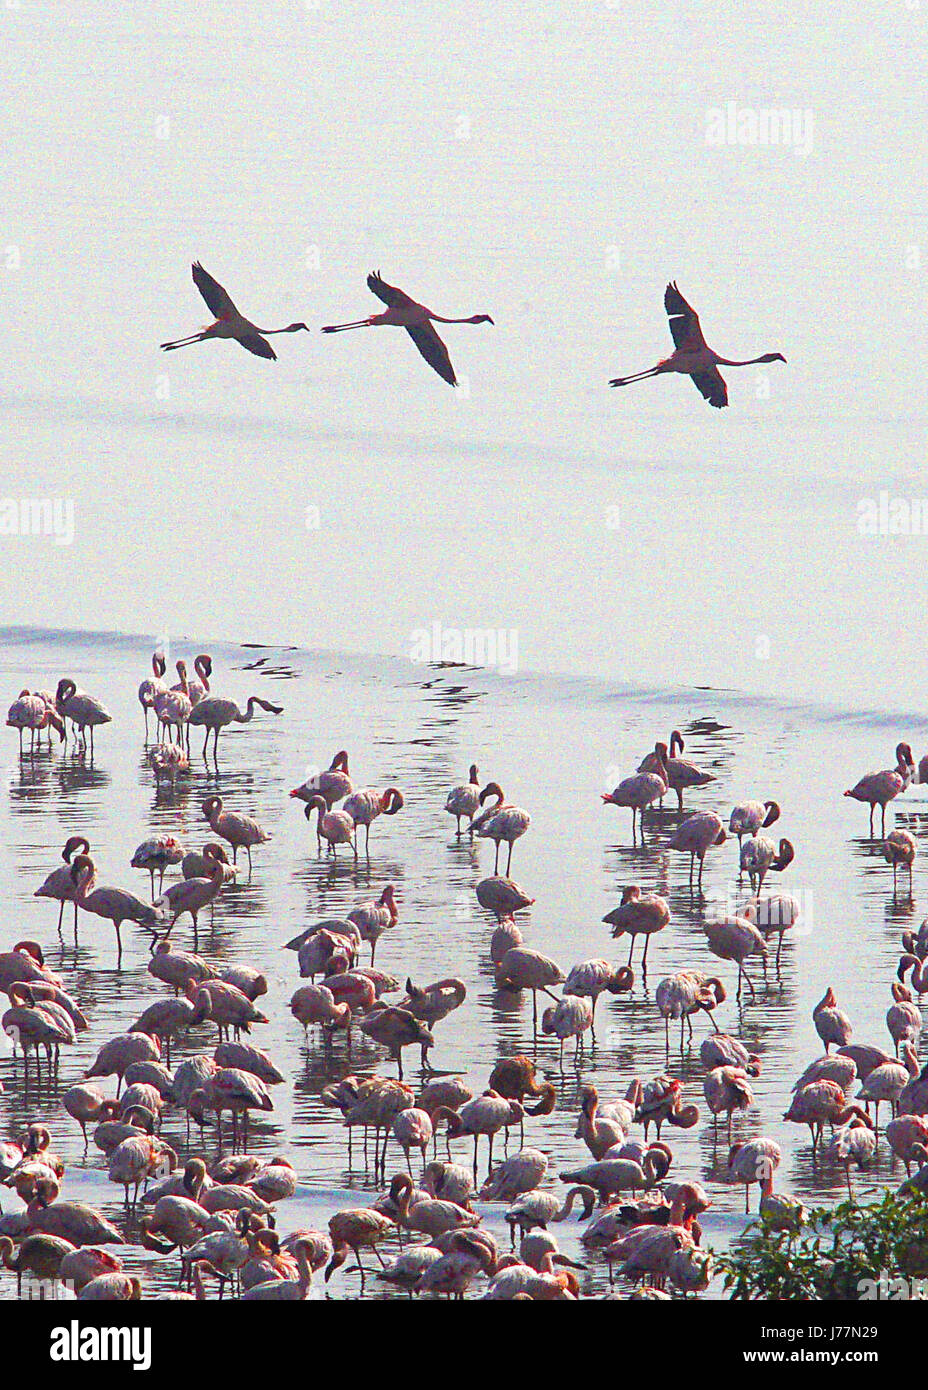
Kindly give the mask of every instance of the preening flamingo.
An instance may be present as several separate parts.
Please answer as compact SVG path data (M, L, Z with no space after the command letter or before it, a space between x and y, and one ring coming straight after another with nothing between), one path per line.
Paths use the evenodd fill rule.
M211 313L215 314L215 322L195 334L161 344L161 348L166 351L210 339L233 339L253 354L269 360L276 360L276 354L266 338L273 335L298 331L310 331L304 322L295 322L285 327L271 330L259 328L240 313L228 293L199 263L192 264L192 278Z
M367 287L387 306L387 310L358 321L322 327L324 333L334 333L362 327L383 325L404 327L427 363L450 385L456 386L457 382L447 349L434 327L434 323L494 323L488 313L456 318L442 317L412 299L401 290L386 283L377 272L367 275Z
M499 850L501 842L506 842L509 847L506 869L507 877L510 870L513 845L518 838L525 834L531 823L531 815L523 809L506 802L504 794L498 783L490 782L479 792L479 803L482 807L490 796L496 797L495 805L483 811L471 824L472 833L479 838L488 838L494 841L495 849L494 874L498 873Z
M752 359L736 360L723 358L706 344L697 314L678 290L676 283L672 282L665 288L664 303L675 348L671 356L658 362L655 367L632 375L611 380L609 384L613 387L670 372L690 375L697 389L712 406L719 408L729 405L726 383L718 370L719 365L740 366L769 363L776 361L787 362L780 352L766 353Z
M897 884L897 875L900 865L908 870L909 893L911 897L913 882L913 866L916 855L916 841L913 835L904 830L894 829L883 842L883 854L886 861L893 868L893 891L896 892Z
M768 872L773 871L781 872L791 864L794 858L794 847L788 839L781 837L779 844L768 836L756 835L742 843L739 854L740 868L748 873L753 893L759 894L763 887L764 880Z
M353 785L348 766L348 753L344 750L339 750L334 756L329 768L313 774L302 784L289 792L290 797L300 799L307 803L317 793L325 799L327 809L331 809L334 804L352 792Z
M365 825L365 853L369 858L369 841L370 827L373 821L382 814L392 816L398 813L405 804L402 792L394 786L384 789L366 788L355 791L346 798L342 810L353 821L355 832L355 845L357 838L356 830L359 825Z
M747 801L736 805L731 812L729 824L729 833L736 836L738 840L740 853L743 837L756 835L760 829L769 827L779 819L781 813L779 805L774 801Z
M832 1044L842 1047L850 1042L853 1030L847 1014L837 1006L837 1001L833 989L829 986L825 994L813 1010L813 1022L819 1036L825 1044L827 1052Z

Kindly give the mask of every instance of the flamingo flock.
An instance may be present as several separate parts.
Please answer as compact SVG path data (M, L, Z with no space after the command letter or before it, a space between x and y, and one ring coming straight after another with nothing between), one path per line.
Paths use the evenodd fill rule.
M58 905L49 948L25 936L0 954L3 1032L12 1044L3 1083L21 1094L29 1124L0 1142L0 1183L11 1195L0 1216L0 1269L84 1299L307 1300L327 1287L390 1287L409 1296L572 1301L589 1296L595 1271L614 1297L696 1297L712 1286L713 1252L704 1227L739 1187L772 1229L793 1229L807 1220L802 1200L777 1188L783 1142L758 1128L759 1088L766 1085L764 1049L739 1036L757 1003L782 991L782 951L795 941L803 905L786 887L804 858L799 840L764 833L791 818L785 799L760 794L730 806L720 800L727 769L681 756L698 735L678 728L656 740L589 812L602 815L602 834L658 856L657 880L619 883L583 959L565 959L556 934L535 939L546 906L510 875L514 853L530 861L540 822L470 763L465 778L425 800L390 778L366 786L345 747L313 767L277 806L255 806L238 779L215 780L220 730L284 708L252 694L243 705L212 690L223 681L208 653L176 660L177 684L167 687L165 653L156 650L138 690L147 771L166 817L122 866L148 876L144 897L121 885L91 829L69 835L32 896ZM928 930L905 931L885 999L886 1038L861 1042L835 988L825 988L807 1022L824 1049L804 1065L779 1113L807 1139L811 1161L859 1201L859 1176L900 1163L911 1186L928 1167L928 1067L920 1064L921 996L928 992ZM287 814L306 858L367 889L310 913L294 936L280 933L282 983L269 972L226 959L216 936L237 921L236 905L264 886L276 829ZM469 857L477 965L426 971L409 945L409 885L396 856L427 815L446 829L451 854ZM284 1150L279 1114L310 1078L331 1139L367 1191L363 1204L341 1204L318 1230L288 1220L287 1207L313 1180L312 1151ZM25 762L59 756L40 733L55 732L81 762L94 763L94 730L117 721L68 675L54 693L21 691L9 710ZM112 927L118 971L127 952L144 963L142 994L124 1032L97 1035L95 999L83 972L68 969L88 918ZM873 850L895 898L912 892L918 841L900 826L885 831L885 810L918 779L909 743L898 743L895 768L866 775L846 794L884 816ZM477 1077L449 1069L460 1019L486 1002L518 1023L519 1038ZM663 1044L662 1068L613 1074L600 1058L635 1010ZM70 1165L52 1138L72 1133L112 1200L95 1206L69 1196ZM270 1023L296 1028L307 1078L291 1075L261 1042ZM679 1173L678 1135L701 1129L713 1158L700 1175ZM190 724L205 728L206 793L188 800ZM152 1289L126 1246L156 1254L174 1273ZM573 1151L553 1155L546 1118L567 1109ZM707 876L724 863L734 889L723 908L705 888ZM683 903L702 930L683 939L668 931ZM75 1073L71 1059L94 1037L91 1063ZM606 944L627 936L627 959L612 960ZM632 810L631 825L604 819L610 808ZM176 767L167 791L158 772ZM560 1249L569 1236L582 1259Z

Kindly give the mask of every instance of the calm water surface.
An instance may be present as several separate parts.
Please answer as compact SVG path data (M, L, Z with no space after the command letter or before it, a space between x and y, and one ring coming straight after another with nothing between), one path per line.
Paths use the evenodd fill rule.
M0 888L6 908L3 948L24 936L38 940L91 1022L61 1060L60 1090L77 1081L106 1037L123 1030L164 990L148 973L148 939L128 924L121 970L110 925L82 913L78 948L56 936L56 907L32 896L71 833L88 834L101 880L147 895L148 876L128 867L135 846L153 832L173 833L192 848L209 838L199 802L217 788L229 808L255 815L274 837L255 851L253 879L230 886L201 927L199 949L212 962L245 962L266 972L270 985L253 1041L269 1050L288 1080L273 1090L275 1111L254 1122L249 1149L259 1155L288 1154L300 1175L299 1195L278 1208L281 1230L324 1223L336 1208L369 1201L376 1189L357 1144L350 1172L341 1120L319 1100L323 1086L350 1071L394 1066L358 1035L349 1061L341 1039L327 1060L316 1037L305 1041L287 1006L298 981L296 957L281 945L302 927L395 885L401 916L378 946L377 964L420 983L459 974L469 989L464 1007L438 1025L431 1063L482 1089L498 1056L528 1051L558 1088L556 1111L528 1121L526 1141L549 1154L551 1175L589 1159L574 1133L581 1085L591 1081L610 1099L665 1069L664 1032L652 995L661 977L687 966L721 974L730 991L717 1019L763 1056L754 1109L735 1119L736 1136L773 1135L784 1150L777 1186L816 1204L840 1197L844 1172L826 1162L813 1166L807 1133L781 1121L794 1077L820 1050L810 1011L830 983L854 1021L856 1039L888 1045L884 1017L902 930L921 921L922 875L916 870L915 902L893 897L891 873L866 833L866 809L840 795L864 771L889 764L899 736L923 748L926 721L753 700L713 690L632 690L564 680L506 679L471 669L426 667L294 649L212 645L215 690L241 701L254 692L283 705L286 712L222 734L218 773L203 762L195 733L192 778L174 794L157 793L146 761L136 688L148 669L150 648L136 639L9 630L2 634L2 687L10 701L23 686L48 687L66 673L104 700L115 718L97 734L94 763L55 749L19 759L15 732L4 733L4 794L0 801ZM686 858L667 849L678 816L668 809L641 845L633 846L628 815L602 805L599 795L673 727L682 728L690 755L719 779L692 794L687 803L727 815L735 799L773 797L783 808L780 830L796 844L796 859L781 882L804 902L805 921L784 947L781 976L739 1007L734 997L736 970L710 956L702 934L703 906L688 890ZM672 925L651 944L649 975L628 995L601 998L597 1046L560 1070L556 1045L532 1037L531 997L499 993L487 955L492 923L475 902L474 885L492 869L492 846L456 841L442 801L473 760L533 815L533 826L514 850L513 874L538 900L520 920L527 943L568 967L592 956L625 957L600 920L629 882L658 889L671 900ZM315 838L288 790L345 745L357 785L399 784L407 798L403 812L374 825L370 863L316 856ZM51 1091L27 1094L9 1056L1 1058L0 1134L12 1135L41 1115L68 1164L64 1194L97 1204L133 1238L99 1152L82 1153L80 1134ZM722 1248L743 1228L743 1191L724 1182L725 1153L704 1113L694 1130L673 1132L674 1176L698 1177L713 1198L705 1222L706 1243ZM670 1070L684 1082L684 1098L702 1104L698 1046L709 1025L700 1018L692 1047L671 1050ZM707 858L705 894L738 896L736 845L728 844ZM585 1294L603 1293L609 1285L599 1256L583 1254L576 1220L556 1228L562 1249L586 1259ZM142 1269L148 1292L172 1285L177 1263L129 1246L126 1267ZM895 820L921 838L928 832L926 793L915 786L897 804ZM900 1179L881 1144L879 1166L857 1181L860 1191ZM175 1060L214 1047L214 1028L203 1024L176 1049ZM168 1111L163 1133L183 1158L188 1154L183 1121ZM335 1296L356 1296L357 1275L342 1269L328 1287ZM488 1226L505 1242L503 1206L481 1205ZM189 918L173 934L179 946L192 948ZM387 1174L402 1167L402 1153L391 1144ZM202 643L170 652L191 659ZM418 1059L410 1049L406 1064L413 1080ZM368 1297L391 1296L371 1281Z

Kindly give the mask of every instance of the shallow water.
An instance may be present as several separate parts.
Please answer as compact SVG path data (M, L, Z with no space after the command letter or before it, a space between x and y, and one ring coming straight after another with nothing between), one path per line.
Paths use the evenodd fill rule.
M298 981L296 957L281 944L318 917L336 915L394 882L401 916L378 944L377 965L418 983L460 974L469 992L462 1008L438 1025L431 1063L482 1088L497 1057L521 1051L534 1055L559 1092L555 1113L527 1121L525 1141L549 1154L550 1173L588 1161L574 1134L581 1083L594 1081L604 1098L616 1098L635 1074L646 1079L666 1069L664 1031L652 995L662 976L689 966L720 974L730 991L717 1020L763 1056L754 1109L735 1119L735 1137L771 1134L784 1150L776 1186L815 1204L840 1198L844 1171L812 1159L807 1133L781 1121L794 1077L820 1050L810 1011L830 983L854 1021L856 1039L888 1045L884 1019L902 930L921 921L919 867L914 904L893 895L891 873L867 835L867 810L840 795L863 771L891 764L898 737L924 747L925 721L755 700L712 690L637 690L563 679L539 680L300 650L190 643L172 649L171 660L205 649L214 654L213 690L243 701L254 692L285 706L282 717L264 716L221 737L218 773L203 762L195 730L190 785L157 795L143 753L143 722L135 692L149 665L150 647L130 637L3 631L0 684L11 700L21 687L47 687L67 673L105 702L114 722L98 731L93 763L58 748L19 758L15 731L3 733L6 794L0 801L0 893L7 905L3 947L22 937L38 939L92 1026L62 1055L59 1090L78 1079L105 1038L126 1028L163 989L147 972L148 938L127 924L121 970L110 925L81 913L76 950L65 918L64 941L56 938L56 906L32 896L70 833L87 832L102 881L148 896L148 875L128 868L135 845L158 830L199 848L208 836L199 801L218 788L229 807L255 815L274 835L254 852L254 876L227 889L200 931L199 949L209 960L246 962L266 972L271 988L259 1004L271 1020L253 1031L288 1079L273 1091L275 1110L253 1122L250 1150L264 1157L286 1152L299 1171L300 1193L279 1207L280 1229L323 1224L333 1210L369 1199L375 1187L357 1142L349 1173L344 1128L318 1097L327 1082L363 1067L394 1075L393 1064L356 1034L350 1060L340 1039L326 1060L318 1036L305 1041L287 1006ZM689 754L719 780L687 796L687 805L728 814L735 799L773 797L784 809L779 829L797 848L781 885L802 899L805 919L784 945L781 976L764 985L756 963L757 999L735 1000L736 968L711 957L701 931L702 907L687 887L687 860L666 848L677 814L668 809L633 846L629 814L602 805L599 795L673 727L682 728ZM493 869L492 846L456 841L443 798L473 761L534 817L531 829L514 847L513 874L538 900L520 920L526 941L568 967L593 956L624 960L628 946L612 942L601 920L629 882L656 887L671 899L672 922L650 948L649 973L629 994L600 1000L596 1043L576 1064L569 1047L562 1071L552 1042L532 1036L531 998L497 992L487 954L492 923L475 902L474 884ZM320 856L290 789L344 745L357 785L399 785L407 798L403 812L374 824L369 864ZM63 1194L92 1201L123 1226L122 1201L95 1149L84 1157L79 1130L47 1091L24 1094L21 1068L1 1057L0 1134L11 1135L41 1115L69 1164ZM696 1177L710 1190L705 1243L722 1247L743 1228L744 1191L723 1181L726 1148L704 1113L694 1130L670 1132L675 1177ZM702 1017L684 1053L671 1037L670 1070L684 1081L684 1099L702 1104L698 1046L709 1025ZM736 844L728 843L706 859L705 895L739 895ZM583 1291L601 1294L608 1286L603 1263L580 1247L574 1218L555 1228L563 1250L588 1260ZM897 803L895 821L923 840L928 827L925 790L914 786ZM171 1286L177 1263L131 1248L126 1265L142 1266L148 1292ZM882 1144L878 1168L853 1180L858 1191L901 1179ZM175 1059L214 1047L215 1029L203 1024L176 1049ZM328 1287L337 1296L354 1296L358 1276L342 1269ZM183 1122L169 1111L163 1133L186 1156ZM491 1229L506 1240L501 1204L480 1206ZM182 919L173 937L190 948L190 919ZM404 1164L391 1142L387 1176ZM409 1049L406 1072L415 1077L419 1056ZM12 1279L0 1279L0 1295L10 1296ZM388 1296L371 1280L367 1296ZM467 1141L453 1149L466 1162Z

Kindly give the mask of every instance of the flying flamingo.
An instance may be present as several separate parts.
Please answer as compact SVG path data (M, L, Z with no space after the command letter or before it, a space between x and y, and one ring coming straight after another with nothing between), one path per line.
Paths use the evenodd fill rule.
M427 363L450 385L456 386L457 382L447 349L434 327L434 322L449 323L494 323L493 319L485 313L459 318L447 318L440 316L413 300L401 290L385 283L378 272L367 275L367 287L387 306L387 310L364 319L343 324L324 326L322 332L333 333L361 327L383 325L404 327Z
M235 339L247 350L255 355L270 360L276 360L276 355L266 337L282 333L290 333L301 330L310 331L304 322L295 322L283 328L270 330L259 328L241 314L224 288L197 262L192 264L192 278L207 306L216 317L215 322L204 329L185 338L161 344L161 348L166 351L210 339Z
M650 377L672 372L690 375L697 389L713 407L721 408L728 405L727 385L718 370L719 365L742 366L780 361L785 363L786 359L780 352L766 353L753 359L737 360L723 358L707 345L703 336L698 316L679 291L674 281L665 290L664 303L675 348L670 357L659 361L655 367L629 376L610 380L609 384L614 387Z

